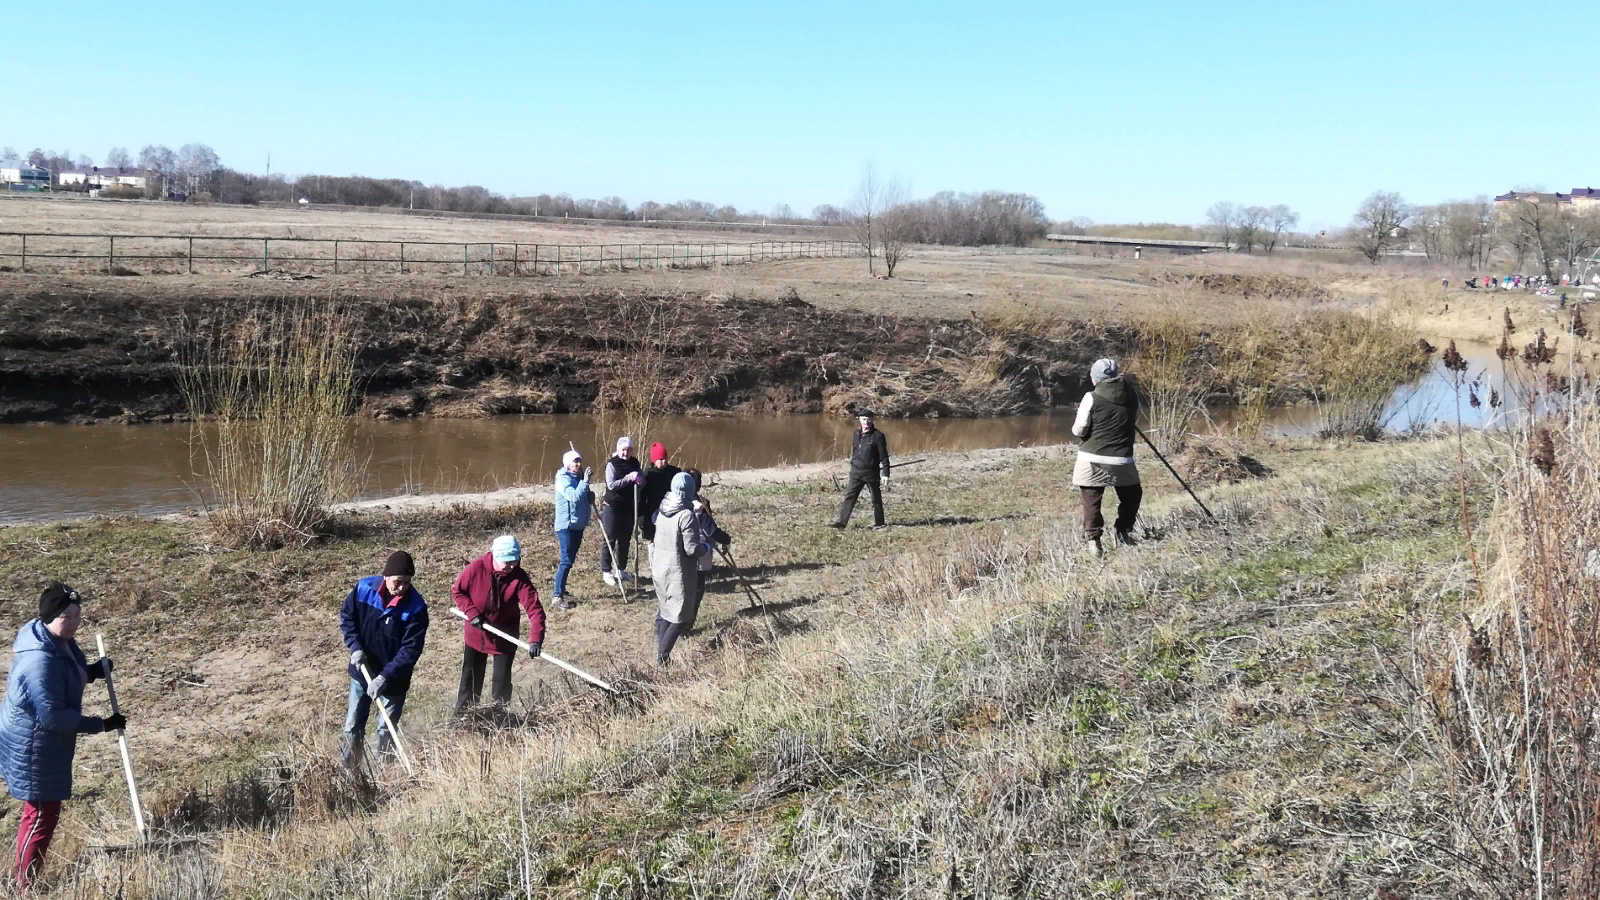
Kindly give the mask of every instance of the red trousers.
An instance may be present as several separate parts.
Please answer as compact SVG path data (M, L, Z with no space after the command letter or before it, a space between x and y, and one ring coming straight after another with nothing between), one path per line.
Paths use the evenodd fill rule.
M50 842L59 820L62 803L58 801L45 801L36 805L24 800L17 839L13 876L19 889L25 891L42 866Z

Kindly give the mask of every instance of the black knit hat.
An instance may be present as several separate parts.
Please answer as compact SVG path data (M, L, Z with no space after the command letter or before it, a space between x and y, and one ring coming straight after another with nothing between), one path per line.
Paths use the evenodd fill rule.
M62 614L68 606L75 604L81 605L81 600L79 594L69 586L59 582L55 582L50 585L41 593L39 604L39 617L42 622L49 623Z
M394 576L415 577L415 568L413 560L410 554L404 551L395 551L388 558L385 566L381 574L385 576Z

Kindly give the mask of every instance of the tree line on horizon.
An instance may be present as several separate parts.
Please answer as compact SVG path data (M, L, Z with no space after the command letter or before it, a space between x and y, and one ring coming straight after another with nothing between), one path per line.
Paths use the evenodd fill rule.
M224 166L215 151L205 144L190 143L175 151L163 145L147 145L136 155L116 146L105 155L105 168L137 168L152 175L144 193L146 199L172 198L179 192L193 201L243 205L296 203L301 199L317 204L619 221L674 221L735 224L849 226L859 217L855 206L817 205L808 217L781 203L768 211L740 211L735 206L690 199L667 203L644 201L632 207L620 197L574 198L564 193L512 197L475 185L451 187L412 180L363 176L252 174ZM1042 202L1034 195L997 191L963 193L945 191L919 201L900 191L867 214L869 220L891 207L897 235L903 233L907 242L958 245L1026 245L1043 237L1050 227ZM90 156L36 149L25 155L28 162L56 172L95 165ZM0 149L0 159L20 158L12 147ZM56 190L74 189L57 184Z

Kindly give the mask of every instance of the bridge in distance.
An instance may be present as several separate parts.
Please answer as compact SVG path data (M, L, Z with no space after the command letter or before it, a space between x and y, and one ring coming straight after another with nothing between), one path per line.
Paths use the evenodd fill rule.
M1144 249L1159 249L1173 252L1194 254L1232 249L1227 243L1219 242L1112 237L1105 236L1046 234L1046 240L1072 244L1132 248L1135 260L1140 258Z

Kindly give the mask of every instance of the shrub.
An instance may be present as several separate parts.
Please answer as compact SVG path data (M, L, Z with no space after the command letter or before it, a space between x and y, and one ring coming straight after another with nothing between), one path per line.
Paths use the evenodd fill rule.
M190 340L181 362L180 385L196 426L193 444L205 458L203 476L209 487L208 517L219 538L229 545L270 548L312 539L328 524L328 507L352 477L347 417L354 407L355 323L329 301L303 301L249 310L236 321L223 320Z
M1301 352L1311 391L1318 408L1323 437L1370 440L1380 435L1384 411L1396 387L1420 376L1427 368L1427 356L1418 347L1416 336L1389 319L1345 313L1326 313L1306 318L1296 330L1301 339Z

